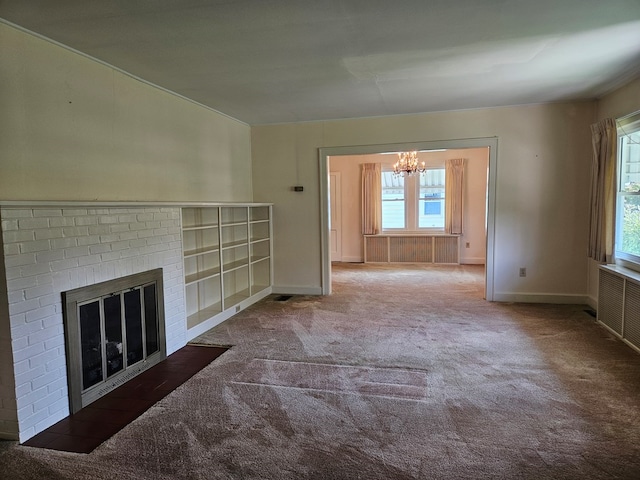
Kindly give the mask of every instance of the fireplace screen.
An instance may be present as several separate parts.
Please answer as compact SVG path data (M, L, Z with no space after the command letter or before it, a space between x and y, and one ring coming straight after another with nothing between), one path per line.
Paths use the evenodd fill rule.
M65 329L67 342L69 385L72 412L75 412L166 357L165 349L162 292L162 269L152 271L113 280L63 293L65 302Z

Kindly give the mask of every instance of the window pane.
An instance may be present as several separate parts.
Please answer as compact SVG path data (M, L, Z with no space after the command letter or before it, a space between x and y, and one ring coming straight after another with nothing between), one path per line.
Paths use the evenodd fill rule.
M391 172L381 172L382 192L382 229L389 229L405 228L405 196L404 177L397 177Z
M622 137L621 144L620 186L620 190L624 192L636 192L640 191L640 131L635 133Z
M626 195L621 197L619 239L619 249L626 253L634 255L640 256L640 195Z
M619 190L617 202L616 243L616 249L620 257L634 262L640 255L640 130L631 128L625 134L620 136L619 149ZM636 258L630 258L625 255L632 255Z
M433 228L444 229L445 209L445 169L430 169L421 175L418 205L418 224L419 228Z

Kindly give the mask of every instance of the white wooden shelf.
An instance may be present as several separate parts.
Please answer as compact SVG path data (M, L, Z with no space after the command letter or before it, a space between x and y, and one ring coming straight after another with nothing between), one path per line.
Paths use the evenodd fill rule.
M270 287L267 285L263 285L257 284L252 286L252 292L257 292L262 291Z
M207 254L216 253L220 250L219 249L216 245L216 247L207 247L186 251L184 251L183 256L184 258L188 258L195 257Z
M214 268L212 269L204 270L196 273L185 276L185 285L187 286L191 284L199 282L207 279L216 277L220 275L221 271L219 268Z
M269 238L252 238L250 242L250 243L254 244L256 243L269 241Z
M210 306L206 307L187 317L187 328L189 329L195 327L208 319L217 315L222 312L222 306L221 302L219 302Z
M240 291L228 296L224 300L225 305L235 305L250 297L250 292L249 288L244 290Z
M224 273L229 273L238 269L249 266L246 260L245 258L245 260L241 260L233 262L227 263L223 265Z
M251 264L254 264L258 262L265 261L270 259L270 257L266 256L252 256L251 259Z
M244 240L240 240L231 242L227 242L222 244L222 249L224 250L247 245L247 241L246 239Z
M235 222L222 223L221 226L222 228L238 226L246 226L247 224L247 220L240 222Z
M185 231L195 231L199 230L216 229L220 227L216 224L205 224L207 225L189 226L183 226L182 230Z

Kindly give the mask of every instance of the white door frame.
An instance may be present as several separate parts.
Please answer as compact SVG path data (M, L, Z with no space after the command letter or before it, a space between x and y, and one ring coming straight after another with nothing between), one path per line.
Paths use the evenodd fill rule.
M485 137L483 138L432 141L406 143L356 146L332 147L319 148L319 154L321 221L321 286L323 295L331 294L331 265L330 246L328 181L329 183L329 157L344 155L357 155L374 154L397 151L453 149L484 147L489 147L489 165L487 195L487 218L486 247L485 282L485 299L493 302L494 290L494 284L495 204L497 173L497 159L498 137Z

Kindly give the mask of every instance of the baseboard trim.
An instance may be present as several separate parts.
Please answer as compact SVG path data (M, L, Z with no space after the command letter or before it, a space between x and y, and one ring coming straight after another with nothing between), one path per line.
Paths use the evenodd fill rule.
M592 308L597 311L598 307L598 298L590 295L587 298L587 304Z
M493 300L497 302L528 303L570 304L589 304L589 295L571 294L530 293L519 293L501 292L499 293L494 293Z
M351 256L344 256L337 262L348 263L362 263L364 262L363 257Z
M20 441L19 435L17 433L0 431L0 440L13 441Z
M310 287L288 286L273 286L272 291L273 294L296 295L322 295L322 287Z
M460 260L460 264L474 264L472 265L480 264L484 265L486 262L485 258L477 257L462 257Z

